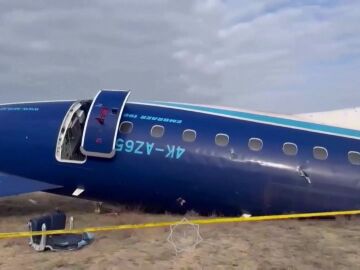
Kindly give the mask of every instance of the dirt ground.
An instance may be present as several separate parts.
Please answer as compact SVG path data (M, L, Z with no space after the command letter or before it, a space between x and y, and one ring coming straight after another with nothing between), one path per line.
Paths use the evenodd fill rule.
M28 239L0 240L0 269L160 269L360 269L360 217L354 217L350 220L343 218L333 220L298 220L216 225L201 225L200 232L203 241L193 248L176 255L174 247L167 240L171 228L96 233L94 243L80 251L72 252L53 252L37 253L27 245ZM113 225L161 221L182 220L183 216L145 214L138 210L130 210L115 208L118 213L94 214L94 202L78 200L40 193L0 200L0 232L21 231L26 230L26 222L30 218L58 208L75 217L75 228L108 225ZM191 215L187 219L197 218Z

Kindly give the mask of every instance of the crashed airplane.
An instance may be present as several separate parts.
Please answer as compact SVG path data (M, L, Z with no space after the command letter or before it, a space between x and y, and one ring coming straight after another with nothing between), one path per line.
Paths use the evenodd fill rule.
M281 115L253 112L220 107L168 102L128 102L129 91L101 90L93 100L28 102L12 104L0 104L0 197L40 191L104 202L137 205L149 211L168 211L181 213L192 210L204 215L215 213L226 215L250 214L254 215L296 212L316 212L360 209L360 110L356 109L299 115Z

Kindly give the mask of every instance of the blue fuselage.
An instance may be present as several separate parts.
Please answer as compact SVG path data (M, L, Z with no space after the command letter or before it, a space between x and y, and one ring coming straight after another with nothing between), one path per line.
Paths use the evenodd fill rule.
M58 185L64 187L50 192L70 196L79 186L85 190L80 197L93 200L138 205L148 210L167 211L184 211L193 210L202 214L219 213L228 215L249 212L253 214L272 214L288 212L310 212L360 209L360 167L349 163L348 151L360 151L360 139L348 136L329 134L323 131L292 127L277 123L271 124L219 113L190 109L185 106L127 103L123 112L122 121L129 121L134 125L131 134L118 134L116 142L116 156L111 159L88 157L85 163L81 164L59 162L54 156L60 128L65 116L73 101L0 105L0 171L6 173ZM318 160L313 157L313 146L321 146L327 149L329 157L325 160ZM283 154L282 147L285 142L292 142L298 146L298 153L293 156ZM248 147L249 138L261 138L264 147L259 151L253 151ZM229 135L229 144L223 147L215 144L215 136L220 133ZM150 131L154 125L162 125L165 129L164 135L160 138L151 137ZM185 142L182 137L185 129L195 130L197 135L195 142Z

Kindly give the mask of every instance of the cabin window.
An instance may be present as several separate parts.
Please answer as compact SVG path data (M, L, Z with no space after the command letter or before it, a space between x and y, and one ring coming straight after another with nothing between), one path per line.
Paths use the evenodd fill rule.
M326 148L318 146L317 146L313 148L313 155L315 159L320 160L326 160L328 157L328 152Z
M223 147L227 146L229 143L229 136L226 134L220 133L216 135L215 140L216 145Z
M355 151L349 151L348 154L348 159L351 164L356 165L360 165L360 153Z
M154 125L151 130L151 136L155 138L159 138L163 137L165 130L164 126L158 125Z
M133 128L133 123L128 121L123 121L125 122L122 122L119 129L120 133L125 134L130 134L132 132Z
M283 144L283 152L284 154L289 156L293 156L297 155L298 151L298 148L296 144L288 142L287 142Z
M249 141L248 146L250 150L255 151L261 151L263 147L263 141L261 139L257 138L250 138Z
M194 142L196 139L196 135L197 137L196 131L191 129L187 129L185 130L184 131L182 137L183 141L188 142Z

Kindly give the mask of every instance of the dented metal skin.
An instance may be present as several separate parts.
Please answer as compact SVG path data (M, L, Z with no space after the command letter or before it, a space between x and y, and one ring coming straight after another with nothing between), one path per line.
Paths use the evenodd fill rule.
M69 196L80 186L85 190L79 197L98 201L135 205L151 211L169 211L182 212L193 210L201 214L220 213L226 215L235 215L244 213L259 214L275 214L289 212L312 212L360 209L360 166L351 165L347 158L348 151L360 151L359 139L326 134L209 114L173 107L153 104L127 103L124 108L122 120L133 122L133 131L127 135L118 133L118 142L134 141L143 142L144 146L135 153L132 149L117 151L115 157L111 159L88 157L84 164L76 164L60 162L55 158L55 150L61 125L73 101L0 105L0 171L5 174L14 175L64 187L48 191ZM312 155L314 146L322 146L327 148L329 155L328 160L315 160ZM293 142L299 147L297 156L286 156L282 151L283 142ZM215 144L215 136L219 133L229 134L230 142L225 148ZM251 151L248 146L249 138L261 138L263 145L262 151ZM182 136L184 129L193 129L197 132L196 142L184 142ZM153 125L164 125L165 132L162 138L154 138L149 134ZM179 147L186 150L178 159L174 156L167 156L169 147ZM163 118L181 120L176 122L158 122ZM150 154L146 149L146 143L155 145ZM145 120L140 118L144 116L153 116L155 120ZM161 150L155 152L155 147Z

